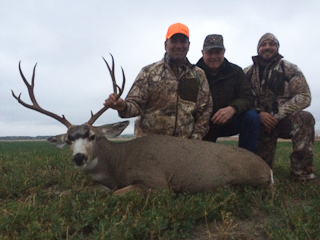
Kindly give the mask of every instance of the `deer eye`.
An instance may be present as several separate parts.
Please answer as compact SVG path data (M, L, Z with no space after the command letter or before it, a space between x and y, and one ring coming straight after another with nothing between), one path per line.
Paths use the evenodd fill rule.
M94 141L95 139L95 135L92 135L89 139L89 141Z

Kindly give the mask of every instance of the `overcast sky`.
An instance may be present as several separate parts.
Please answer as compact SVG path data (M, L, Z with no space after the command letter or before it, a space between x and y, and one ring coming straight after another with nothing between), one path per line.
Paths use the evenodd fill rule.
M252 63L251 57L256 54L258 41L265 32L272 32L280 41L280 53L289 61L299 66L308 81L312 94L312 104L308 109L316 118L316 129L320 129L320 82L319 77L320 1L315 0L287 1L213 0L181 1L169 0L154 1L90 0L85 1L39 0L0 0L0 136L30 136L57 135L66 131L65 126L49 117L23 107L11 96L11 89L24 101L30 103L27 89L19 75L18 64L20 60L23 72L30 83L34 65L37 63L35 82L35 95L40 106L61 116L63 114L73 124L81 124L89 120L91 110L95 113L101 108L104 101L112 91L111 79L102 57L111 63L110 53L114 55L117 82L122 83L121 65L124 69L127 81L123 96L124 98L142 67L162 59L164 54L164 42L167 29L173 23L180 22L188 26L190 31L190 49L187 57L191 63L196 63L200 57L204 38L209 34L223 34L226 51L225 57L230 61L244 68ZM121 121L115 110L109 109L97 121L94 126ZM133 118L124 133L133 133Z

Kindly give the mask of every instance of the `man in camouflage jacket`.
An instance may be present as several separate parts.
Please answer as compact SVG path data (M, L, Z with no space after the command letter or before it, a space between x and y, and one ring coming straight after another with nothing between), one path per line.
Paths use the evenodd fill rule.
M309 87L303 74L297 66L283 59L279 52L279 41L273 34L267 33L262 36L258 44L258 56L253 56L253 64L244 70L251 84L254 95L255 108L260 114L261 124L260 137L258 141L257 154L261 157L272 167L274 160L277 141L277 138L291 139L293 144L293 151L290 157L291 161L291 175L297 180L311 180L315 178L314 172L313 159L314 130L315 120L311 113L302 110L309 106L311 102L311 96Z
M135 137L139 137L150 134L157 134L196 139L201 140L207 132L209 128L209 120L212 109L212 100L208 84L204 73L201 69L190 63L186 57L189 47L189 31L187 27L179 22L170 26L166 37L165 46L166 52L164 58L160 61L147 66L142 69L135 81L125 100L121 99L115 100L112 93L104 104L118 110L119 116L124 118L137 117L135 124Z

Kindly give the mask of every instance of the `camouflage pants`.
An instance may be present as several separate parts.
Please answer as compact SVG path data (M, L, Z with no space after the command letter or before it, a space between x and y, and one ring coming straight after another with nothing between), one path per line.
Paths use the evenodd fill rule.
M271 133L267 133L263 127L261 127L257 148L257 154L268 163L268 164L272 169L275 156L277 138L290 139L292 140L293 147L293 151L290 156L291 164L291 174L299 179L310 179L314 178L313 153L314 138L315 134L314 130L315 120L311 113L304 111L298 111L300 112L295 112L279 122L277 126Z

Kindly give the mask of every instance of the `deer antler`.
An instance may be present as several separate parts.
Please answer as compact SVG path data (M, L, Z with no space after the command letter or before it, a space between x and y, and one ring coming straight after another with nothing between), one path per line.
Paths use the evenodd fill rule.
M51 117L57 120L63 124L68 128L72 125L70 122L69 123L63 114L62 117L59 116L40 107L36 100L35 96L34 95L34 83L36 64L35 65L33 70L32 81L31 86L28 82L22 72L20 64L21 62L20 60L19 65L19 71L22 78L26 86L27 86L30 98L33 104L34 105L30 105L21 100L21 92L18 97L14 94L13 90L11 90L12 92L13 97L22 105L27 108L34 110Z
M112 58L112 70L106 60L103 58L107 66L112 79L114 94L117 100L118 99L119 99L123 92L125 84L125 76L123 68L121 66L123 78L122 87L120 88L117 84L115 79L114 70L114 59L112 55L113 54L110 54ZM91 110L91 117L89 121L88 120L88 124L92 125L109 107L105 106L101 109L95 115ZM119 93L117 93L117 89L118 89Z

